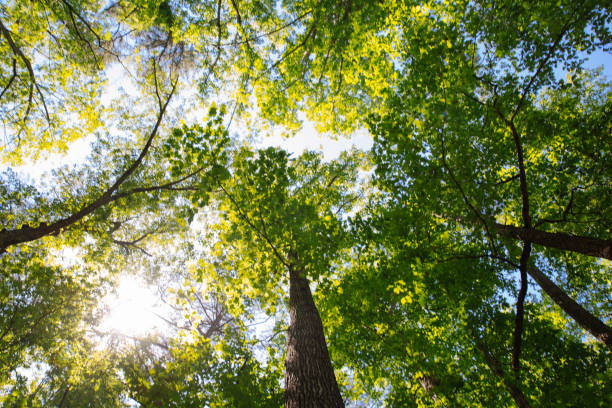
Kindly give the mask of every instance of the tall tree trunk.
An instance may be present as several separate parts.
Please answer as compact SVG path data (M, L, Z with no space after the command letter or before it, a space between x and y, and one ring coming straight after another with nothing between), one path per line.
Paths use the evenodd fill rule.
M344 404L337 383L327 348L321 319L313 300L308 281L303 275L303 269L291 265L289 269L290 279L290 322L285 367L285 408L343 408Z
M537 267L528 267L528 273L561 309L574 319L577 323L596 337L600 341L610 347L612 346L612 329L577 303L542 272Z
M562 233L553 233L539 230L534 228L518 227L498 223L494 223L493 226L497 232L501 235L517 239L546 247L569 251L600 258L612 259L612 240L608 240L568 234Z

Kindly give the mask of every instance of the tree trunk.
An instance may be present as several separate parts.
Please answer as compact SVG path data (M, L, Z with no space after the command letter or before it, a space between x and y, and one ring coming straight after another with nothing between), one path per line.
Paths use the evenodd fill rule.
M66 400L68 393L70 389L70 385L68 385L64 391L60 402L58 406L58 408L62 408Z
M528 274L531 276L556 304L560 306L562 310L574 319L577 323L596 337L600 341L609 347L612 347L612 329L577 303L543 273L537 267L528 267Z
M517 239L546 247L569 251L600 258L612 259L612 240L608 240L560 233L554 233L542 231L534 228L518 227L503 224L495 223L493 225L497 232L501 235Z
M290 326L288 332L288 341L285 365L285 408L344 408L344 403L339 390L327 348L321 319L314 303L307 279L301 275L304 271L291 265L289 269L290 279Z
M525 396L517 385L513 383L511 379L508 378L504 372L500 363L489 351L485 344L477 340L477 347L480 351L486 363L496 376L500 378L502 382L511 395L518 407L523 408L531 408Z

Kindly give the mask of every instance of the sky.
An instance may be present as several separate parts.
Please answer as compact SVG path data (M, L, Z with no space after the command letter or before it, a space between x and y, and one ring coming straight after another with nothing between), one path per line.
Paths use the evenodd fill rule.
M603 67L603 73L608 81L612 81L612 54L609 52L605 52L599 49L598 51L590 55L587 60L585 64L586 68L594 69L599 67Z

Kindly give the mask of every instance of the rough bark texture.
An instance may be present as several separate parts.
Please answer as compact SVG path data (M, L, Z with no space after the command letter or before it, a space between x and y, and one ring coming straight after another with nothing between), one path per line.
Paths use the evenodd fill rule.
M575 252L590 256L601 258L612 259L612 240L607 240L561 233L554 233L542 231L534 228L518 227L496 223L492 226L497 230L499 234L546 247Z
M525 396L517 385L512 382L512 380L507 377L502 368L500 363L489 351L485 344L481 342L477 342L477 347L480 351L486 363L493 373L501 379L504 385L511 395L518 407L523 408L531 408Z
M299 275L304 272L297 268L290 267L290 325L288 333L288 341L285 365L285 408L327 408L344 407L344 403L339 390L327 348L321 319L312 297L308 280Z
M595 336L598 340L610 347L612 346L612 329L577 303L543 273L537 268L531 266L528 270L529 275L535 280L548 296L579 324L585 329Z

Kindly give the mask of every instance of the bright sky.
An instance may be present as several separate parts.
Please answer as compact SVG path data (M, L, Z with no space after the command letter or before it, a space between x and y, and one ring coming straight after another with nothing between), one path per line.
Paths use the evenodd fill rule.
M330 136L319 134L316 130L312 122L304 122L302 129L293 138L285 138L279 135L275 135L261 140L261 146L277 146L297 155L305 151L310 150L319 151L323 153L325 160L331 160L338 157L341 152L348 150L353 146L363 150L367 150L372 147L373 141L366 129L358 131L349 139L340 137L333 140Z
M154 314L157 313L163 313L163 309L159 304L159 299L157 293L141 279L132 275L122 275L116 293L110 294L103 299L102 303L109 306L109 312L97 329L105 333L116 333L130 336L139 337L144 336L156 329L163 329L165 323Z

